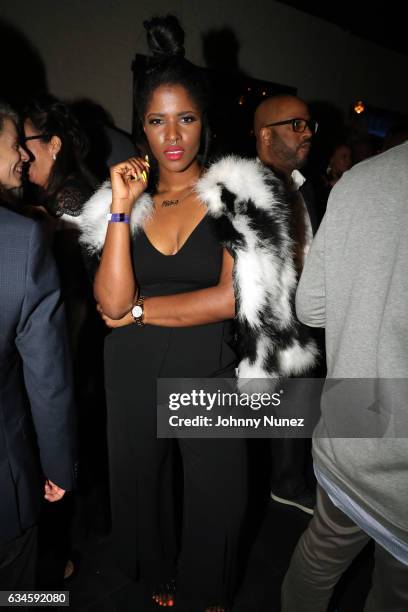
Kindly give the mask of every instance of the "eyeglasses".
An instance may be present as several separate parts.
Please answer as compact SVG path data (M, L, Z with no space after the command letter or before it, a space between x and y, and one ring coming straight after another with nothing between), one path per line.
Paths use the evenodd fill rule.
M307 126L312 133L312 134L316 134L318 127L318 122L312 119L308 120L303 119L299 118L292 118L294 119L289 119L265 125L264 127L269 127L282 125L291 124L294 132L299 133L303 133L306 129Z
M50 135L48 134L41 134L37 135L29 136L27 137L23 136L21 137L21 141L23 144L27 142L28 141L38 139L45 139L50 137Z

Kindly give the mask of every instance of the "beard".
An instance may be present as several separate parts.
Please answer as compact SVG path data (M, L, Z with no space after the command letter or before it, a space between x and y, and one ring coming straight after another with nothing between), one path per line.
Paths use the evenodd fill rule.
M294 149L288 146L283 139L281 139L275 132L272 148L274 155L283 161L286 166L292 168L293 170L302 168L306 162L309 154L310 148L304 149L306 144L311 145L311 138L306 138Z

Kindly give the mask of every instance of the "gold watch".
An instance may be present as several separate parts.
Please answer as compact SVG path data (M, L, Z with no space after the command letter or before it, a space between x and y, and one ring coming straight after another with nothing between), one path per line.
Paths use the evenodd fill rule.
M136 324L136 325L143 326L144 324L144 299L146 299L142 296L139 296L139 297L136 302L131 311L131 313L133 317Z

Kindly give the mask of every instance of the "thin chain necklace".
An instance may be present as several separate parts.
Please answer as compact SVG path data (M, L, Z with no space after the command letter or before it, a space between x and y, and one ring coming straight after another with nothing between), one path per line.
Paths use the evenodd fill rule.
M189 189L185 195L180 198L176 199L166 199L162 201L161 206L164 207L173 207L178 205L181 203L193 192L195 185Z
M162 200L161 205L163 208L176 206L182 203L186 198L192 194L198 181L200 177L201 176L199 176L192 186L191 185L188 189L187 187L187 191L182 197L175 199L166 199Z

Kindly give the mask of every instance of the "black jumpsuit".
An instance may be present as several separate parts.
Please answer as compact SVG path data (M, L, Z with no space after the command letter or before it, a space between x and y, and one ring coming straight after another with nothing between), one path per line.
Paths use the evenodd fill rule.
M183 469L184 488L181 551L175 566L175 542L171 487L171 460L173 440L156 438L156 378L161 377L233 377L236 358L232 345L232 320L218 323L181 328L130 325L113 330L105 342L105 371L108 408L108 436L110 465L113 535L115 547L128 574L135 578L140 574L145 584L153 586L177 574L177 602L191 600L191 609L198 612L201 605L226 603L235 589L238 538L246 505L247 488L247 461L244 441L236 439L178 439ZM163 255L150 242L143 231L137 234L132 241L133 265L142 296L163 296L214 286L218 282L222 265L223 252L208 215L200 222L177 254L170 256Z

